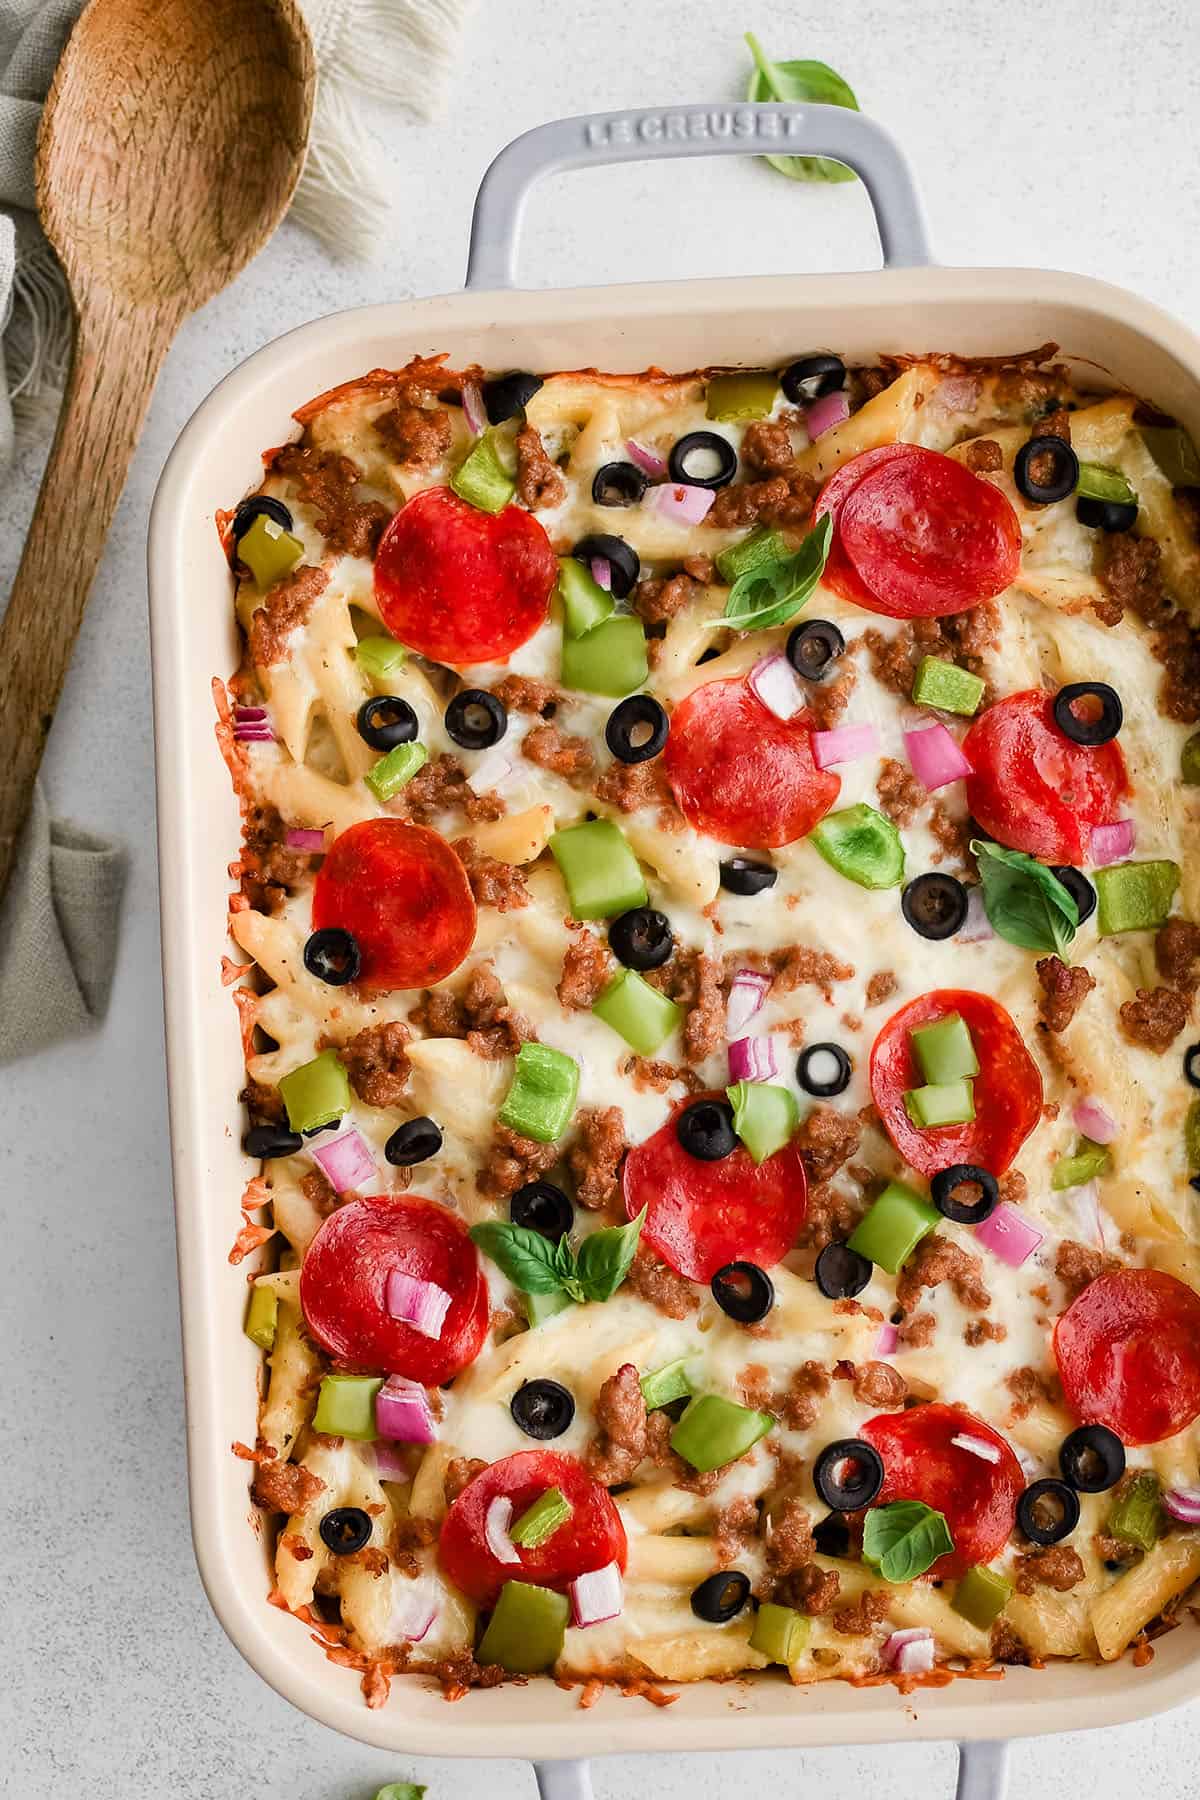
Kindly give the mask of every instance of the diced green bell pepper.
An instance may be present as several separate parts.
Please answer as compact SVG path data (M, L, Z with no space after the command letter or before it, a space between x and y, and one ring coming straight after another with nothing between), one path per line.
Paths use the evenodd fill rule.
M1085 1137L1078 1141L1075 1151L1071 1156L1059 1158L1051 1168L1051 1188L1059 1191L1081 1186L1110 1169L1112 1159L1108 1149L1092 1142Z
M953 664L931 656L925 656L920 662L912 690L912 699L917 704L964 716L972 716L980 704L986 685L982 678Z
M1187 739L1181 750L1180 763L1181 780L1186 785L1200 785L1200 732L1195 732Z
M828 815L811 830L810 841L827 863L846 878L868 889L886 889L897 885L903 880L905 869L903 844L895 826L874 808L862 802Z
M708 1472L738 1459L773 1428L775 1421L771 1414L746 1408L718 1395L704 1394L693 1399L672 1431L670 1438L671 1448L699 1472Z
M535 1328L551 1317L565 1310L573 1304L571 1297L561 1288L547 1294L533 1294L523 1293L520 1297L524 1305L530 1327Z
M1200 1098L1191 1104L1186 1116L1184 1131L1185 1151L1188 1169L1190 1173L1200 1172Z
M612 615L615 605L611 593L600 587L584 564L573 556L558 558L558 578L557 591L564 609L564 630L567 638L582 637Z
M941 1214L913 1189L898 1181L891 1181L876 1199L847 1241L848 1246L891 1274L896 1274L918 1243L941 1223Z
M1179 425L1165 427L1141 426L1141 435L1152 457L1169 482L1174 486L1192 487L1200 485L1200 456L1188 433Z
M953 1610L981 1630L988 1630L1007 1604L1013 1592L1013 1584L1001 1575L983 1565L976 1565L969 1569L957 1583L951 1603Z
M681 1357L657 1370L640 1377L640 1387L647 1410L657 1410L670 1404L677 1400L690 1397L693 1391L687 1375L689 1358Z
M1109 1535L1131 1543L1148 1552L1153 1549L1166 1528L1166 1515L1162 1500L1162 1489L1158 1477L1149 1471L1135 1476L1111 1508L1106 1528Z
M1179 880L1179 866L1168 859L1117 864L1095 870L1091 877L1098 894L1098 927L1101 935L1112 935L1131 930L1158 929L1166 922Z
M481 1665L498 1664L510 1672L532 1674L551 1667L562 1651L569 1614L567 1597L549 1589L509 1580L503 1587L479 1646L476 1658Z
M771 1602L764 1602L759 1607L749 1642L751 1648L766 1656L773 1662L789 1665L797 1660L807 1643L811 1627L811 1620L792 1608Z
M711 421L733 422L764 418L773 408L779 386L778 374L772 371L738 371L711 376L706 393L706 415Z
M969 1080L957 1080L941 1084L928 1084L906 1092L903 1097L906 1110L912 1123L922 1130L972 1121L976 1117L973 1096L973 1082Z
M286 1108L291 1129L296 1132L305 1132L333 1123L349 1109L351 1102L350 1088L346 1069L332 1048L281 1077L278 1086Z
M573 1058L549 1045L537 1042L529 1042L522 1045L517 1054L512 1084L497 1117L500 1125L542 1144L555 1142L563 1135L574 1113L578 1091L579 1067Z
M593 1003L592 1011L622 1037L639 1056L653 1056L683 1019L682 1007L654 988L635 970L623 968L618 971Z
M380 758L365 774L363 779L381 803L385 803L403 788L428 760L428 750L420 742L410 741L395 746Z
M765 564L778 562L790 554L786 541L781 532L769 527L761 526L751 531L744 539L720 552L715 560L715 566L724 583L731 586L742 576Z
M277 1327L278 1307L278 1295L272 1287L257 1284L252 1287L244 1327L245 1335L263 1350L270 1351L274 1346Z
M516 490L512 465L505 447L495 431L487 430L476 441L466 458L451 478L450 485L454 492L466 502L490 514L498 514L512 499Z
M780 1086L763 1082L741 1081L726 1088L727 1097L734 1110L734 1129L756 1164L760 1164L790 1141L799 1123L798 1105L791 1091Z
M257 586L264 590L292 570L304 554L304 544L275 520L260 512L248 529L236 542L236 557L250 569Z
M926 1025L915 1027L910 1034L913 1054L927 1084L944 1084L979 1075L980 1067L968 1027L959 1013L952 1013Z
M574 690L617 698L623 697L642 687L648 677L648 663L644 628L640 620L630 615L618 615L606 619L579 637L563 636L561 671L563 685Z
M1124 505L1137 504L1137 496L1125 475L1120 470L1094 463L1080 462L1076 490L1077 496Z
M648 897L644 878L634 853L619 828L609 819L587 821L555 832L548 844L566 884L572 916L580 920L604 919L645 905Z
M510 1528L510 1540L520 1548L532 1549L540 1547L572 1517L573 1508L557 1486L544 1491Z
M360 1441L376 1440L375 1398L383 1383L382 1377L366 1377L346 1375L328 1375L322 1379L312 1423L314 1431Z
M403 667L407 659L407 652L404 646L389 637L381 635L372 635L359 640L354 653L356 662L363 673L369 680L377 684L387 683Z

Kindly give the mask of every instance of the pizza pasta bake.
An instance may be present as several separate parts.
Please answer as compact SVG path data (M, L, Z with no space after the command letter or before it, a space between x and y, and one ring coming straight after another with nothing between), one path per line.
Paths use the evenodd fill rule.
M778 370L491 372L425 357L351 381L298 409L296 439L265 454L261 487L219 520L245 645L237 676L216 685L217 735L243 810L227 967L245 1046L248 1180L231 1262L247 1264L247 1334L265 1355L251 1491L275 1546L272 1603L298 1616L379 1706L397 1673L438 1678L447 1694L544 1673L595 1698L608 1681L667 1704L662 1684L776 1669L776 1678L929 1684L1059 1657L1146 1662L1200 1574L1200 1041L1200 859L1185 852L1200 810L1200 460L1181 426L1128 392L1096 392L1052 345L1014 358L892 357L866 368L810 351Z

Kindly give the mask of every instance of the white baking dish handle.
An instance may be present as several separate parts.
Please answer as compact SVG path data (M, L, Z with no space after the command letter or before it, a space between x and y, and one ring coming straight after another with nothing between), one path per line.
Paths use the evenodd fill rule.
M982 1741L961 1744L955 1800L1004 1800L1008 1784L1007 1743ZM585 1760L536 1761L534 1768L541 1800L594 1800L589 1763Z
M885 266L925 265L933 262L921 202L910 167L892 136L874 120L845 108L830 105L710 103L641 111L591 114L547 122L524 133L501 150L484 175L474 207L466 284L468 288L495 289L515 287L515 256L523 211L530 186L544 175L564 169L650 159L753 154L827 155L852 167L862 179L875 214Z

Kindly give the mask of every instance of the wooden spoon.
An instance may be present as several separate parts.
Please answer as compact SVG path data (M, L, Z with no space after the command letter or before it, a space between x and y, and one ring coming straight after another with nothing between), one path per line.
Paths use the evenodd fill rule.
M74 28L48 97L39 134L36 175L39 212L44 229L65 270L76 315L74 353L64 404L29 535L0 631L0 897L4 891L84 607L162 360L184 318L224 288L269 239L287 207L303 164L315 83L312 46L295 0L91 0Z

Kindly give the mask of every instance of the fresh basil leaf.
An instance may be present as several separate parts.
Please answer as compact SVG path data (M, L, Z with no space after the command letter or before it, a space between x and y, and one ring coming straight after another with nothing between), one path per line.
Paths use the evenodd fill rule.
M928 1570L938 1557L953 1550L954 1543L944 1515L919 1501L899 1501L869 1509L865 1517L863 1539L863 1559L878 1569L884 1579L893 1583L908 1582Z
M472 1240L520 1290L530 1294L552 1294L568 1286L558 1259L558 1246L552 1244L538 1232L494 1219L472 1226L469 1234Z
M427 1791L425 1786L409 1782L397 1782L388 1784L379 1790L374 1800L422 1800Z
M778 62L769 59L752 33L745 33L745 39L756 62L747 87L747 99L753 102L770 101L805 101L811 103L840 105L858 111L858 103L852 88L824 62L806 60ZM846 182L857 179L855 172L846 165L829 158L770 154L763 158L770 166L791 179L806 181Z
M612 1297L626 1277L636 1252L646 1211L644 1207L637 1217L624 1226L604 1228L586 1237L580 1246L577 1256L579 1280L587 1300L605 1301Z
M978 860L986 915L996 934L1017 946L1044 953L1055 953L1063 960L1080 924L1077 904L1072 894L1050 869L1028 855L985 841L972 839L970 847Z
M723 615L711 624L743 631L769 628L785 624L803 607L814 591L825 568L831 543L833 524L831 515L826 514L807 535L796 553L760 564L738 578L731 589Z

